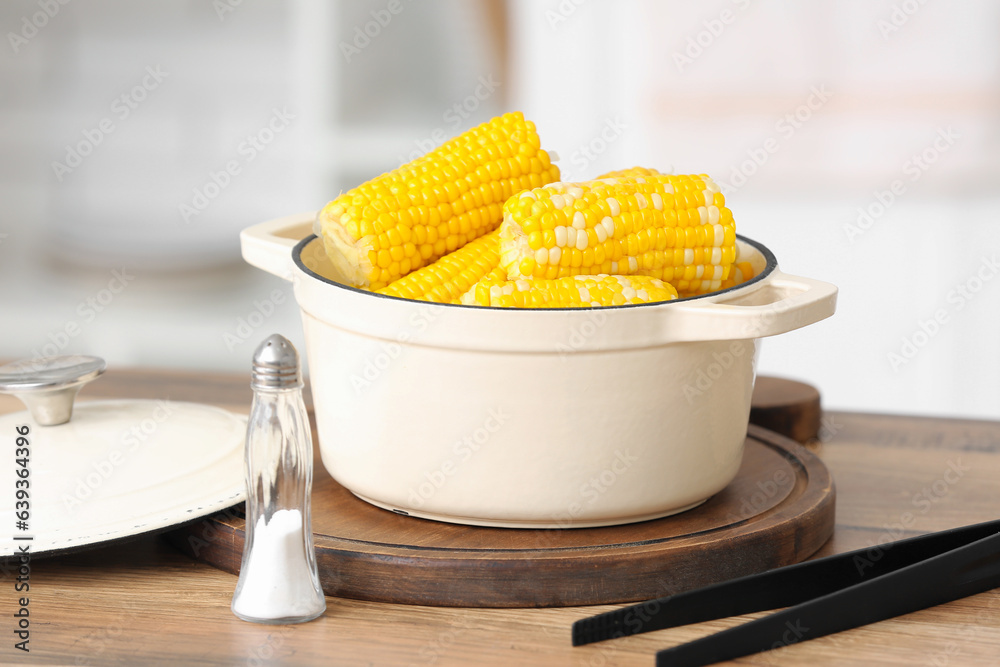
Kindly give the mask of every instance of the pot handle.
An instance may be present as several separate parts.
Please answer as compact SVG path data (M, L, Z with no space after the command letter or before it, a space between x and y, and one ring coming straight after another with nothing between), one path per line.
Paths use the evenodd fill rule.
M241 250L244 260L250 264L288 281L292 280L294 264L292 258L291 251L298 242L312 233L317 212L306 212L266 221L242 230L240 236Z
M838 288L830 283L785 273L775 268L771 275L759 289L745 296L726 302L696 300L673 304L664 312L671 312L672 317L680 316L670 324L682 340L733 340L757 338L776 335L800 328L831 316L835 311Z

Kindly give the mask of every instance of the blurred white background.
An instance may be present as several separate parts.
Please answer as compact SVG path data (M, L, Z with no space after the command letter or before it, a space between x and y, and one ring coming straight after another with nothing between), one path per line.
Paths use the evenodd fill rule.
M55 0L28 0L0 4L5 43L0 48L0 359L69 352L97 353L114 366L147 366L247 371L252 350L268 334L280 331L302 347L301 328L289 285L241 263L238 230L272 217L316 209L341 192L502 111L519 109L536 122L545 147L559 153L565 178L584 178L635 164L712 175L722 183L740 232L771 247L784 270L840 285L839 312L829 321L764 342L759 370L816 383L828 408L1000 418L1000 4L993 2L722 0L705 2L602 0L385 0L264 2L229 0L143 4L106 0L61 5Z

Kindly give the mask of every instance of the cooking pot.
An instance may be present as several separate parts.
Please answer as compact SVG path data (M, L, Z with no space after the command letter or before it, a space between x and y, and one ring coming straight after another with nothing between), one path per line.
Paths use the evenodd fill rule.
M361 499L401 514L463 524L526 528L556 528L613 525L658 518L694 507L725 487L740 469L760 339L809 325L834 313L837 290L832 284L780 272L773 254L761 244L739 237L739 258L752 264L756 275L744 284L714 293L669 302L601 308L551 309L506 309L421 302L376 294L343 284L312 230L315 212L260 223L241 232L242 256L251 264L291 282L302 314L321 458L331 476Z

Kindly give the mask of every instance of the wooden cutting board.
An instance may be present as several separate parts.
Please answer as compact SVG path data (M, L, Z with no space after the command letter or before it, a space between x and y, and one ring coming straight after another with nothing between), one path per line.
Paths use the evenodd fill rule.
M623 526L558 530L529 530L462 526L397 515L359 500L332 479L321 465L314 470L313 523L321 581L326 594L357 599L440 606L511 607L571 606L634 601L669 595L707 584L800 561L815 553L833 533L835 497L833 482L824 464L807 447L769 430L751 424L741 470L732 484L698 508L667 518ZM242 506L181 527L167 538L187 554L234 574L239 572L244 536ZM764 421L804 440L815 438L819 425L819 394L810 386L773 378L759 378L754 398L755 413Z

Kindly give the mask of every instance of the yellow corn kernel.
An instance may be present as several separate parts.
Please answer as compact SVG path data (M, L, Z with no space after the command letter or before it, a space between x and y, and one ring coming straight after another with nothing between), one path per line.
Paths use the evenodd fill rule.
M612 306L667 301L677 298L677 292L670 284L648 276L599 275L581 275L556 279L516 280L508 281L489 278L479 281L462 297L461 303L469 305L524 308L559 308Z
M612 273L627 275L642 274L671 282L683 297L720 290L736 258L735 225L730 209L716 205L719 188L709 177L700 175L665 175L648 169L636 168L608 174L605 179L579 183L553 183L521 193L504 204L504 218L500 231L500 260L510 279L563 277L606 272L605 263L610 260ZM524 228L527 211L531 220L540 220L545 231L529 240Z
M655 169L636 166L636 167L608 172L598 177L598 179L619 178L643 178L663 175Z
M506 273L499 265L499 230L494 230L431 263L409 273L386 286L375 291L382 294L404 298L439 303L459 303L461 296L477 282L485 278L506 279Z
M725 289L731 287L742 284L755 277L755 272L751 263L747 261L738 261L732 265L729 275L723 277L721 289Z
M317 218L328 258L353 285L378 290L404 276L403 267L413 272L496 228L503 218L502 202L526 187L539 187L559 179L559 171L542 148L533 124L519 112L502 115L467 131L420 158L353 188L326 205ZM413 241L416 251L402 256L394 249Z

